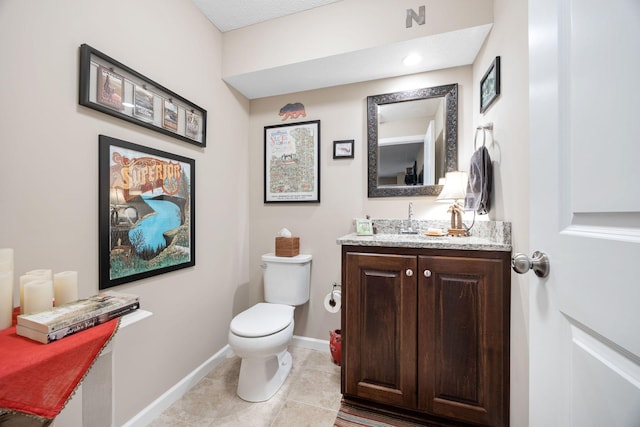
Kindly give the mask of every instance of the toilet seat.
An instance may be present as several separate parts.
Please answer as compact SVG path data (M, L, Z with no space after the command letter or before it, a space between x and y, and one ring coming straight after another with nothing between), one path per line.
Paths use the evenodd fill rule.
M282 304L258 303L234 317L231 322L230 327L231 332L236 335L249 338L262 337L274 334L283 330L293 321L293 315L295 307Z

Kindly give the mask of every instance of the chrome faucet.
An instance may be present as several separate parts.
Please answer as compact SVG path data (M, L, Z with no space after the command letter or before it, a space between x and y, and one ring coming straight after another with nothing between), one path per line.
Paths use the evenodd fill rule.
M413 226L413 203L409 201L407 228L405 228L401 229L401 234L418 234L418 230L414 229Z

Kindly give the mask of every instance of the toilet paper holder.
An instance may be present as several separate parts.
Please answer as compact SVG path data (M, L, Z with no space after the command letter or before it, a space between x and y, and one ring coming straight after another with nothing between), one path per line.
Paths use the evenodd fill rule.
M336 288L340 288L340 293L341 291L341 285L335 282L332 285L331 297L329 303L331 307L335 307L336 306L336 302L334 296L335 291L336 293Z

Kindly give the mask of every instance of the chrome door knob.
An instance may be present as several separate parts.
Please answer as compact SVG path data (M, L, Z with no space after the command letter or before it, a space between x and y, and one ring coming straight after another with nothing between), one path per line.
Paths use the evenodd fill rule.
M548 276L550 267L548 256L544 253L539 251L535 251L530 259L527 255L520 253L516 253L512 258L511 265L514 271L520 274L523 274L532 269L536 275L543 278Z
M426 269L423 273L426 278L431 277L432 273L430 270Z
M411 269L407 269L406 272L406 276L410 277L413 276L413 271Z

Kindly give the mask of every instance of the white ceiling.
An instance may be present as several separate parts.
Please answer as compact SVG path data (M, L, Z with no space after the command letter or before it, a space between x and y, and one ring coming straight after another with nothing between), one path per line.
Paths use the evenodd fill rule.
M253 99L366 81L472 64L492 26L488 24L447 33L345 53L263 70L237 75L225 76L224 80L249 99ZM191 0L220 31L224 32L298 12L326 5L341 0ZM423 58L420 63L411 67L404 66L401 61L410 53L417 53Z
M341 0L191 0L209 19L221 32L225 32L288 15L321 6L336 2Z

